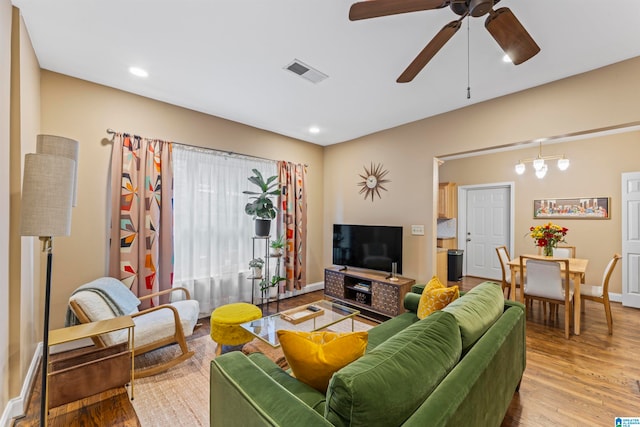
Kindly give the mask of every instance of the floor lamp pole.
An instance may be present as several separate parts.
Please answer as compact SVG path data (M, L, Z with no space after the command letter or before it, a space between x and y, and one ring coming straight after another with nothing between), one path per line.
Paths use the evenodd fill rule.
M49 320L50 298L52 259L52 237L42 237L43 243L43 249L47 254L47 265L46 272L45 295L44 319L43 334L43 344L42 367L41 402L40 427L46 427L47 423L48 413L48 360L49 350L48 346L49 338Z

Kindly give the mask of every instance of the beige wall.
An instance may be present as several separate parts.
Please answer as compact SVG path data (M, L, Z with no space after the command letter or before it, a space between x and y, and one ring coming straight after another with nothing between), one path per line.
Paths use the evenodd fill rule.
M0 408L5 408L10 397L9 388L9 336L10 332L9 311L9 245L10 187L9 183L10 177L10 97L11 53L12 9L10 0L0 0L0 7L0 380Z
M107 273L107 200L108 174L112 145L107 139L106 128L148 137L225 150L277 160L283 160L309 164L308 173L309 196L308 203L308 282L322 281L322 246L316 243L321 241L322 231L323 157L321 147L229 121L51 72L43 71L41 80L42 132L72 138L79 141L78 205L73 210L71 237L56 238L54 251L53 286L51 313L52 328L63 326L64 316L69 296L76 287Z
M435 230L436 222L434 212L433 158L476 149L493 147L637 121L640 119L640 85L634 84L640 74L640 57L594 71L486 102L381 132L352 141L327 147L325 151L324 254L325 266L331 263L331 224L337 222L356 222L366 224L389 224L405 226L404 275L426 282L434 272L435 258ZM389 191L383 194L383 198L365 202L359 194L356 184L363 165L380 162L389 170ZM407 228L412 224L426 224L426 236L410 236Z
M21 371L26 374L34 354L38 342L42 341L43 333L44 291L45 255L42 251L39 239L35 237L20 237L21 241L20 294L20 356L20 363ZM19 24L20 36L20 105L19 109L20 153L20 172L18 180L21 185L25 153L32 153L36 151L36 138L40 128L40 68L24 22L20 16Z
M8 175L8 221L9 227L8 242L10 250L5 259L9 269L1 271L8 272L8 323L3 322L1 327L7 327L9 335L8 352L9 358L8 363L9 377L3 377L3 382L7 387L9 397L16 397L20 392L38 343L42 336L42 292L43 284L40 278L40 254L37 241L32 238L23 238L19 235L20 215L20 201L23 159L25 153L35 151L35 135L39 132L40 118L40 68L24 24L18 10L9 6L11 13L10 25L8 34L2 34L3 42L9 37L10 45L10 73L3 74L10 86L9 117L4 116L8 124L9 142L6 147L8 155L9 169L3 172ZM18 401L17 405L27 403Z
M556 144L543 145L543 155L564 154L571 160L570 168L563 172L556 168L555 162L550 162L548 173L544 179L536 179L530 163L524 175L517 175L513 168L520 159L537 157L538 147L449 161L440 167L440 180L455 182L459 185L470 185L513 182L515 190L514 237L515 246L512 251L512 256L525 253L537 253L532 240L528 233L529 227L545 223L550 220L533 220L533 199L577 197L611 197L610 220L586 220L552 219L554 223L570 228L566 243L577 247L577 257L589 259L587 278L589 283L600 283L605 266L615 252L621 253L621 173L640 170L640 131L632 132ZM610 292L621 293L621 269L619 266L610 280Z

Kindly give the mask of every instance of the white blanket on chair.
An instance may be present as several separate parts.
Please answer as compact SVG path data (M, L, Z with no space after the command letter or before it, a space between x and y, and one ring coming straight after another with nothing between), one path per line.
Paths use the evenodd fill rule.
M119 316L128 315L137 312L140 301L124 284L115 278L107 277L102 277L79 287L72 294L83 291L94 292L100 296L110 308L115 316ZM68 306L65 322L65 326L71 326L79 324L80 322L73 312Z

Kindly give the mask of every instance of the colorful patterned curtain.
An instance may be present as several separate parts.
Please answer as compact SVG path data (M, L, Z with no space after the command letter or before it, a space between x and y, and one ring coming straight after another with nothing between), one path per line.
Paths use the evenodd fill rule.
M284 231L279 229L279 233L285 232L284 266L286 273L286 290L291 291L306 286L306 259L307 213L305 181L306 183L306 166L301 164L294 164L289 162L279 161L278 167L282 193L280 197L280 205Z
M173 279L173 218L172 207L173 191L172 160L172 143L143 138L126 134L115 134L111 166L111 226L109 268L110 276L121 279L138 297L171 288ZM152 301L145 301L141 308L158 305L168 301L168 295Z

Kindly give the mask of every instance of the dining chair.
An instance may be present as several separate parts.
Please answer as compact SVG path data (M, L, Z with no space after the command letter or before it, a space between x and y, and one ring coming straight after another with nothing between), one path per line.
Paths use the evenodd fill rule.
M506 246L502 245L495 248L499 259L502 271L502 287L503 293L506 288L507 290L507 298L510 298L511 284L511 270L507 263L511 260L508 250ZM520 281L518 276L516 274L516 287L520 288Z
M611 276L621 256L622 255L616 253L608 263L604 271L601 285L593 285L585 284L580 286L580 294L582 299L586 299L603 304L608 327L609 335L613 332L612 317L608 289Z
M553 256L557 258L576 258L576 246L559 245L554 248L553 249Z
M576 258L576 246L566 245L559 245L553 248L553 258ZM585 276L586 275L582 274L581 279L581 283L585 283ZM542 249L540 246L538 249L538 254L542 254Z
M540 259L524 256L520 256L520 275L525 278L522 290L525 300L529 299L533 299L552 304L565 304L565 338L569 339L571 315L573 299L573 291L570 286L563 286L563 278L565 283L570 283L569 278L569 263L568 259ZM564 273L561 268L561 264L564 264ZM526 266L526 277L524 274Z
M559 245L553 248L553 257L558 258L576 258L576 246ZM538 255L542 255L543 251L543 247L538 247Z

